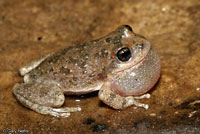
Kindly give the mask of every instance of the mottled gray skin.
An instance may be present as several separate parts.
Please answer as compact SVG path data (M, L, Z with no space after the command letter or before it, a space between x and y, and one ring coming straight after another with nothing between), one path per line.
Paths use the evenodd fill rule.
M148 110L148 105L136 102L135 99L149 98L150 94L145 94L157 81L160 75L160 59L148 40L141 36L134 33L130 27L125 25L118 28L106 36L96 40L66 48L55 53L49 54L20 68L20 74L24 76L24 83L16 84L13 88L13 93L20 102L27 107L41 114L48 114L59 117L68 117L71 112L80 111L81 107L70 108L66 107L60 108L63 104L65 99L64 94L84 94L98 90L99 90L99 97L102 101L115 109L122 109L132 105L143 107ZM119 50L125 47L127 47L131 52L131 56L129 60L125 61L121 61L117 54Z

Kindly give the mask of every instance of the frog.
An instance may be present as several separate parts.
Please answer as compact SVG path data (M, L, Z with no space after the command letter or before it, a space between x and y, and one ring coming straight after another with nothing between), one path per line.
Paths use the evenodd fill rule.
M160 59L158 54L148 39L141 35L135 33L129 25L121 25L111 32L104 36L94 40L79 44L65 47L64 49L46 55L38 59L26 64L20 68L19 73L24 79L24 83L16 83L13 87L13 93L16 99L24 106L38 113L51 115L57 117L69 117L72 112L81 111L81 107L64 107L65 95L81 95L90 93L96 91L98 92L98 98L104 103L114 109L121 110L133 105L146 109L150 108L148 104L144 104L137 101L141 99L150 98L150 93L147 93L157 82L160 76Z

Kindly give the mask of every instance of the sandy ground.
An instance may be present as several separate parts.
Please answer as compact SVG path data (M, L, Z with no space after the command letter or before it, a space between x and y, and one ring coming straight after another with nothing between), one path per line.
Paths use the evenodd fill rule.
M77 133L81 134L88 133L109 133L114 134L139 133L154 133L173 134L180 133L184 134L189 133L200 133L200 32L200 4L199 0L181 0L177 1L171 0L151 0L147 1L143 0L124 0L123 2L102 0L95 1L89 0L42 0L1 0L0 3L0 100L0 133L6 132L29 133L46 133L50 134L61 133ZM91 40L107 34L122 24L127 24L133 27L134 31L143 35L149 39L154 45L160 56L162 64L161 77L158 83L151 91L151 99L141 101L150 105L149 111L141 108L130 107L122 111L114 110L100 102L96 92L85 96L66 96L66 100L64 106L80 106L83 110L80 112L72 113L69 118L58 118L47 115L41 115L26 108L19 103L14 97L12 93L12 88L15 83L19 82L23 82L22 77L18 76L18 71L21 66L26 63L50 52L56 51L67 46Z

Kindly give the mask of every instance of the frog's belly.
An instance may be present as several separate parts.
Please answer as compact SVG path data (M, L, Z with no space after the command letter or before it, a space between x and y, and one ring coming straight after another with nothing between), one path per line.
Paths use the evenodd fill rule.
M77 86L69 88L65 88L63 89L63 93L67 95L75 95L86 94L91 92L96 91L100 89L104 83L105 82L96 82L98 83L83 86L79 85L81 86Z

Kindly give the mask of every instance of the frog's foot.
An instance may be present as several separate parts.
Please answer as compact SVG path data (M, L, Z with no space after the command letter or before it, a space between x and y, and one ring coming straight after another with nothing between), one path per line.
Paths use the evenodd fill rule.
M148 93L140 96L135 96L134 99L139 99L137 100L142 99L147 98L148 99L152 96Z
M109 82L106 82L102 87L99 92L99 97L103 102L112 107L115 109L123 109L132 105L139 106L137 107L142 107L146 109L147 109L150 107L146 104L140 103L135 100L137 99L150 98L150 94L145 94L141 96L136 96L138 97L131 96L125 97L121 96L113 91L111 88L111 86Z
M134 104L135 105L139 107L142 107L146 109L146 111L149 107L149 105L147 104L140 103L136 101L135 102L136 98L137 100L141 99L145 99L145 98L149 99L151 95L147 93L148 94L140 95L142 96L137 96L133 97L130 101L132 100L133 102L133 99L135 101ZM131 95L131 97L132 97L132 96Z
M40 58L29 63L22 66L19 71L21 76L23 76L31 71L37 67L47 58L53 54L51 53L49 54L48 54Z
M17 82L13 88L13 92L17 99L25 106L39 113L43 114L47 114L58 117L69 117L71 112L81 111L81 108L79 107L69 107L59 108L60 107L63 105L64 101L64 95L59 87L55 85L47 85L39 83L26 83L18 84ZM57 108L54 107L59 107Z

